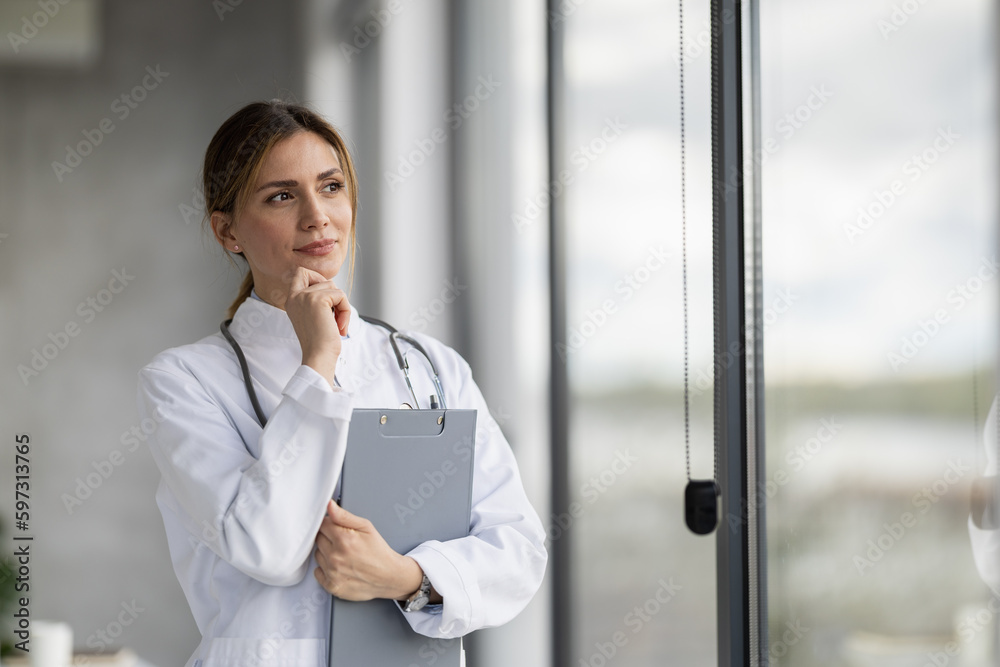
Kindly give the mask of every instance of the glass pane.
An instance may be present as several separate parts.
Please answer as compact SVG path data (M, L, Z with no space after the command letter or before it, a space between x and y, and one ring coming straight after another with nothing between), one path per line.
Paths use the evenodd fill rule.
M969 526L971 485L986 465L983 436L994 391L997 335L996 216L995 2L969 0L942 3L871 1L774 0L761 5L764 301L767 453L766 476L770 646L771 665L995 665L997 605L975 564ZM1000 551L983 557L1000 563Z
M566 196L568 237L568 349L559 351L568 358L571 387L571 463L572 515L552 518L552 536L572 540L577 595L573 665L716 664L715 539L691 535L684 527L682 497L685 484L682 319L677 4L630 0L622 2L565 3L572 11L549 20L565 20L567 108ZM692 402L692 474L706 479L712 476L712 394L711 173L709 96L708 3L688 3L686 43L688 216Z

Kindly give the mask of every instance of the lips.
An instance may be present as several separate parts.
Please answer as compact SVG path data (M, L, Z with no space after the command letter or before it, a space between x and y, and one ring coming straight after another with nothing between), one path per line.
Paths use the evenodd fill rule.
M333 239L322 239L295 249L298 251L308 252L309 251L314 251L331 248L337 242Z
M324 256L332 253L337 247L337 240L328 238L318 240L294 250L300 254L310 256Z

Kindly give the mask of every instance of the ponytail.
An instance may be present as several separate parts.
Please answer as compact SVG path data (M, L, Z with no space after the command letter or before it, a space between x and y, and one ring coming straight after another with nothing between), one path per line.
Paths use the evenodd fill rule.
M253 277L252 273L248 271L244 277L237 296L233 302L229 307L226 314L227 319L232 319L240 305L249 297L254 286Z

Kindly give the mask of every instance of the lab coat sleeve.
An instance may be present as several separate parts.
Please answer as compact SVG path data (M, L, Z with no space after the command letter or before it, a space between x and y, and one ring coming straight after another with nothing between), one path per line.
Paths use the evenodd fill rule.
M326 508L326 500L332 497L343 462L352 400L350 393L334 390L320 374L306 366L300 366L283 389L282 397L259 436L259 459L251 455L235 425L234 419L198 378L179 364L158 364L153 363L139 372L138 407L141 416L158 424L149 438L150 450L166 484L185 513L184 522L193 539L201 541L232 566L265 584L280 586L296 585L306 575L314 542Z
M1000 592L1000 530L979 529L970 517L968 522L973 555L977 569L983 581L995 591ZM986 422L983 438L987 460L987 466L984 474L988 476L997 474L997 402L995 399Z
M538 516L527 499L513 454L498 425L491 415L480 391L473 381L468 365L460 360L461 390L457 401L449 397L449 406L478 409L470 536L445 542L432 541L421 544L407 554L416 560L444 600L443 605L429 611L403 613L414 631L429 637L444 638L459 637L477 629L502 625L516 616L528 603L540 586L546 566L545 531Z

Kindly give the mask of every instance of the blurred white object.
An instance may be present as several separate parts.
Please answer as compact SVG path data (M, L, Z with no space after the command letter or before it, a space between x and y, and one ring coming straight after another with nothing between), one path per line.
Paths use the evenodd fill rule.
M983 581L995 592L1000 592L1000 530L977 527L971 516L968 521L972 551L978 572ZM997 440L998 400L994 398L983 432L983 439L986 456L986 467L982 474L985 478L997 474L998 469Z
M990 667L993 663L992 658L995 640L995 612L992 610L997 608L996 597L978 602L971 602L956 609L953 617L954 629L961 651L960 661L956 663L962 667Z
M156 666L139 658L134 651L128 648L122 648L109 652L98 652L86 651L73 654L73 667L83 666L90 667L156 667ZM28 667L34 664L26 657L15 654L2 664L6 667Z
M67 623L52 621L32 620L30 626L30 648L29 657L31 667L68 667L72 664L73 652L73 634L72 629Z

